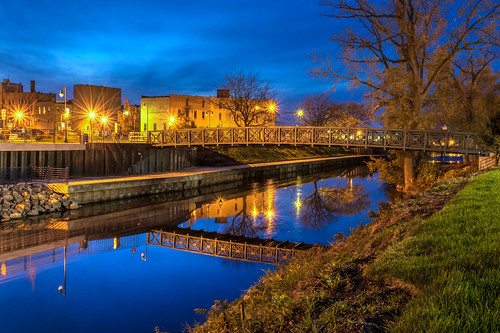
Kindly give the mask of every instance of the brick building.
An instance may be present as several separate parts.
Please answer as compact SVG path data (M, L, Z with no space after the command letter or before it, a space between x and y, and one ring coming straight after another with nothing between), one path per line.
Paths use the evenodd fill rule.
M22 84L11 83L9 79L4 79L0 84L1 123L0 124L2 129L28 128L32 128L44 130L56 128L60 125L60 120L58 116L58 110L56 106L56 95L52 93L46 93L36 92L35 85L35 81L31 81L31 88L29 92L24 92Z
M98 135L104 131L108 135L113 132L117 131L117 127L118 113L121 109L121 89L108 87L82 84L78 84L73 86L73 94L71 118L73 131L76 131L89 133L92 128L94 135Z
M236 125L229 111L221 106L220 98L226 98L227 90L219 89L217 92L218 97L211 97L187 95L180 95L172 94L168 96L141 96L141 131L146 131L165 130L170 128L191 127L207 128L210 127L234 127ZM263 101L263 104L276 103L272 101ZM276 123L268 125L271 126Z

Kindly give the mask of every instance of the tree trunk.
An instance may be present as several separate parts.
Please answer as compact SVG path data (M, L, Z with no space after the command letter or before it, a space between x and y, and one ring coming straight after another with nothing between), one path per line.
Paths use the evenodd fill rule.
M413 185L414 176L413 171L413 152L407 151L406 153L405 151L404 162L404 192L409 192Z

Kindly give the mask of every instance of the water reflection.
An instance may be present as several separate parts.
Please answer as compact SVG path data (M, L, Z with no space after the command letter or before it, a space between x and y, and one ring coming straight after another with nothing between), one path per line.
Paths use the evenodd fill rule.
M5 311L0 324L0 332L13 332L26 316L32 319L26 326L26 331L52 332L57 331L151 331L154 325L171 332L180 331L184 322L192 323L195 318L193 308L209 308L214 299L234 299L255 282L265 269L273 269L269 264L210 257L148 245L146 235L154 230L169 230L182 227L185 233L194 234L193 229L217 233L213 239L230 240L240 237L259 238L255 242L260 244L262 239L274 239L278 244L285 241L328 244L337 232L348 233L349 228L357 225L369 209L376 209L376 202L386 200L384 185L375 178L366 177L367 169L357 168L348 170L333 170L329 175L301 177L297 186L297 180L274 180L240 189L240 193L221 189L198 196L176 198L157 196L146 199L134 199L103 205L92 205L70 214L0 224L0 307ZM45 308L48 303L61 310L59 316ZM128 298L142 307L125 307ZM61 297L58 290L60 285L66 297ZM93 304L87 307L77 307L81 304ZM160 301L168 298L171 302Z
M349 179L344 186L339 185L325 186L318 185L319 179L313 181L314 187L314 192L301 200L298 191L297 199L295 205L299 214L301 222L305 225L309 227L318 229L323 227L327 223L331 223L338 220L341 215L351 216L359 214L367 209L371 203L368 194L362 185L353 185L352 179Z

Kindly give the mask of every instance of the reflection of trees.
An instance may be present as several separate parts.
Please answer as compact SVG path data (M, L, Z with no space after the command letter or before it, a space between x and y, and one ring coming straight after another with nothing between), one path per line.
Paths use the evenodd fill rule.
M261 213L252 215L248 211L247 203L247 199L245 196L243 199L243 206L241 210L234 216L232 218L228 224L224 232L225 233L235 236L256 237L258 236L257 232L261 230L268 230L270 225L270 220L271 218Z
M301 220L304 224L313 228L319 228L328 223L337 220L340 215L355 215L360 213L367 209L370 203L368 196L363 186L357 185L352 185L348 179L346 186L335 186L318 188L317 180L313 182L314 186L314 192L303 200L301 204L302 208L300 212Z

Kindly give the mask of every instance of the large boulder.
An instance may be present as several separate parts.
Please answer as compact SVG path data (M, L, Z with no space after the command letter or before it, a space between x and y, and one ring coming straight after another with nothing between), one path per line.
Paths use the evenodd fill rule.
M10 194L7 194L3 195L3 201L6 202L10 202L14 200L14 197Z

